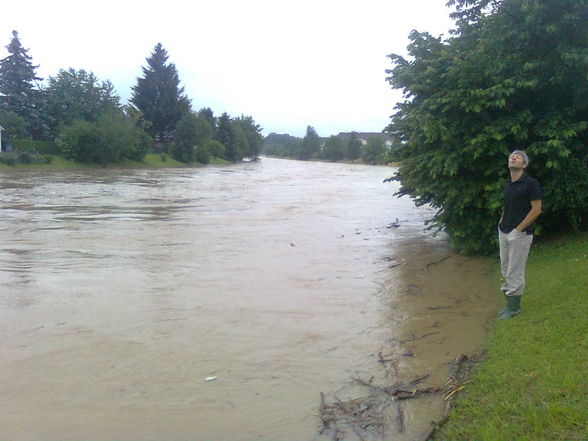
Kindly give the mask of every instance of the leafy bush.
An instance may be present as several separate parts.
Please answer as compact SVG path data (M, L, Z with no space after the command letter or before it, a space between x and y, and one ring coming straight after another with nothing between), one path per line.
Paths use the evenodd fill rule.
M0 163L1 163L12 166L16 165L16 157L13 155L12 154L0 153Z
M79 120L61 131L61 145L65 156L77 162L88 163L98 163L105 164L118 162L125 158L138 161L142 160L151 142L151 138L142 130L134 126L131 119L121 114L109 114L101 117L97 122L90 122Z
M207 151L213 156L217 158L223 158L225 154L225 148L223 144L219 141L214 139L212 139L205 142L204 146Z
M210 154L208 150L207 149L206 145L201 145L203 146L198 146L196 150L196 156L195 158L197 162L204 164L208 164L210 161Z
M34 154L26 150L22 150L24 151L18 151L16 161L25 164L29 164L33 162L34 158Z

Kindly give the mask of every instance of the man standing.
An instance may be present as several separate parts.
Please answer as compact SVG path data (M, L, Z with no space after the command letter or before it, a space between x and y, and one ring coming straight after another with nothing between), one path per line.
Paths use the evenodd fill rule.
M504 209L499 224L499 236L501 267L504 282L501 288L506 300L506 308L499 313L498 320L508 319L520 313L520 304L525 285L525 268L530 247L533 240L533 233L536 219L540 215L542 206L540 185L537 180L527 175L525 170L529 163L528 157L524 151L516 150L509 156L508 163L510 178L505 182L504 191Z

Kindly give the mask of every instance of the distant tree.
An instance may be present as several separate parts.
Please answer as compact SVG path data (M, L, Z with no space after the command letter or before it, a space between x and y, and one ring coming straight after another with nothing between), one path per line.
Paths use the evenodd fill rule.
M213 131L213 137L217 124L217 119L214 115L214 112L209 108L203 108L198 111L198 115L206 120L209 124Z
M234 162L242 160L242 157L238 149L235 128L229 115L225 111L218 120L217 133L216 135L218 140L222 143L225 148L224 159Z
M245 157L245 153L249 148L249 143L244 130L242 126L238 122L236 119L231 119L237 154L236 157L238 161Z
M195 158L195 152L198 140L198 136L197 117L192 113L186 113L178 123L176 127L174 140L172 146L171 153L173 158L181 162L188 163L193 162Z
M272 132L264 139L264 143L262 149L263 153L271 156L284 157L289 157L293 158L297 156L300 147L301 139L287 134L277 134Z
M363 152L362 159L365 163L372 164L382 164L385 158L386 148L384 141L381 137L373 135L368 138L366 145L363 148Z
M321 158L331 161L338 161L344 159L346 151L346 146L344 141L338 136L333 135L328 138L325 142L321 152Z
M347 146L346 158L352 160L358 159L361 155L362 143L357 137L356 133L352 133L347 140Z
M261 134L261 127L257 124L255 122L251 116L243 116L243 115L235 120L236 123L241 130L246 141L244 144L245 148L242 151L244 157L255 160L258 158L263 146L263 138Z
M313 127L309 126L307 128L305 137L302 139L297 156L297 159L307 160L318 154L320 150L321 142L319 137L316 131Z
M52 134L56 135L61 128L70 124L77 120L82 120L90 122L95 122L104 115L117 112L122 114L122 107L120 103L120 97L116 94L113 84L109 81L99 81L92 72L70 68L66 70L61 69L55 77L49 77L47 86L45 90L47 112L50 117Z
M27 122L26 130L29 135L39 137L44 134L44 123L42 111L43 103L42 96L36 83L43 79L36 76L36 69L39 67L32 64L32 58L28 53L28 49L23 48L19 39L17 31L12 31L13 38L7 48L9 55L0 61L0 109L15 113Z
M164 142L173 137L173 132L183 115L190 111L190 101L184 93L184 88L180 86L180 81L175 64L168 62L168 53L159 42L146 60L148 65L143 68L143 77L137 79L137 85L132 88L133 92L130 102L136 108L141 111L143 117L151 123L147 130L157 140Z

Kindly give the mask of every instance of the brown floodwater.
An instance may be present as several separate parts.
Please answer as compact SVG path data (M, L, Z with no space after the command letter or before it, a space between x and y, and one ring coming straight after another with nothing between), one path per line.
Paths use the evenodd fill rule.
M445 383L450 363L458 352L476 352L497 306L490 261L454 255L443 236L424 232L424 221L432 211L393 196L397 183L382 184L395 170L387 167L301 162L266 158L256 163L165 170L107 169L92 171L0 171L1 212L0 223L0 439L14 441L113 440L321 440L330 438L318 434L320 391L330 400L360 397L364 392L351 378L374 378L374 385L393 381L378 359L377 352L414 355L398 357L402 380L429 373L428 385ZM404 401L405 430L388 439L413 440L443 411L442 397Z

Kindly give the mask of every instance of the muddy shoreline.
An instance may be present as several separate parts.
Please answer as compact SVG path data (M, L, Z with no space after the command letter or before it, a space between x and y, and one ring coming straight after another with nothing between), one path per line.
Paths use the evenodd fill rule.
M433 244L424 243L419 255L412 253L410 248L405 250L406 259L397 255L388 257L390 272L395 274L384 282L379 295L386 299L387 319L394 335L377 354L369 354L373 361L369 376L355 376L341 389L324 394L319 405L321 439L356 440L380 440L391 439L406 441L425 441L438 424L446 420L453 397L467 385L467 377L473 365L480 360L483 340L492 326L499 301L494 288L494 264L492 258L471 258L452 253Z

